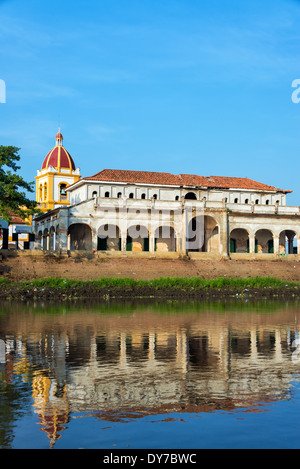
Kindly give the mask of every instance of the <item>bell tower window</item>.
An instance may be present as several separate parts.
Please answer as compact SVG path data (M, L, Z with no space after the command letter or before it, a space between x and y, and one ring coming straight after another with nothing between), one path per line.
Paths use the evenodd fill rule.
M59 186L59 194L60 200L67 200L67 191L66 193L67 184L65 183L61 183Z

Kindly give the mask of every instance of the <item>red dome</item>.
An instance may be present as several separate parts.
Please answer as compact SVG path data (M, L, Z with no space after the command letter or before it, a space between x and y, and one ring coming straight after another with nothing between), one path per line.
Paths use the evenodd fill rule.
M51 166L58 169L61 168L67 169L74 170L76 169L75 164L71 156L65 148L61 145L57 145L48 153L43 162L42 169L48 169L50 165Z
M56 138L55 136L56 140L60 139L58 140L63 140L63 137L60 131L56 134Z

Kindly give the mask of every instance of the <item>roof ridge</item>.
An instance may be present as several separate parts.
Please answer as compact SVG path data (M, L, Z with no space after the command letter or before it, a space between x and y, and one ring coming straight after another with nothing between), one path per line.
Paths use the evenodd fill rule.
M247 177L229 176L206 176L194 174L176 174L164 172L143 170L107 169L107 168L98 172L91 176L82 178L82 180L95 180L114 181L132 183L140 183L162 185L184 185L216 188L231 189L229 188L255 190L268 190L288 193L292 191L276 188Z

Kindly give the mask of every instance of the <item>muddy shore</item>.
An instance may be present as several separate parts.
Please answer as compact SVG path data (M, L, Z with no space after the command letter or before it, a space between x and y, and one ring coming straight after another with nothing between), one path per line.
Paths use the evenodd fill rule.
M196 277L204 279L212 279L221 277L234 278L257 277L274 277L290 282L300 282L300 259L287 260L268 260L260 259L248 261L236 260L218 260L214 259L198 260L145 258L134 258L76 257L72 258L47 255L31 256L16 255L15 257L0 257L0 278L6 278L13 281L26 281L50 277L83 280L94 280L104 277L122 278L127 277L137 280L149 280L160 277L176 277L187 278Z

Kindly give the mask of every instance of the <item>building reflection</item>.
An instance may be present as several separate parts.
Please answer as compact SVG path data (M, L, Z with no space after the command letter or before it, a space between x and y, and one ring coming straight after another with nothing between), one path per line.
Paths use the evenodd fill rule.
M185 313L173 315L158 315L145 311L124 315L94 313L61 315L56 317L39 314L8 314L1 323L1 330L6 339L6 382L12 382L13 375L18 374L32 385L33 408L38 417L41 430L47 434L51 448L67 426L72 413L89 412L101 419L111 421L175 412L210 412L220 409L226 410L243 409L257 411L262 403L289 398L292 374L298 373L299 365L292 360L293 342L299 335L298 321L300 310L284 310L273 315L246 314L218 314L211 311L201 315Z
M70 411L66 385L61 386L57 381L41 374L37 374L33 379L32 384L32 395L34 403L35 412L37 413L40 425L41 425L41 430L46 433L50 441L49 446L53 447L55 443L61 436L62 431L65 429L69 419L69 415Z

